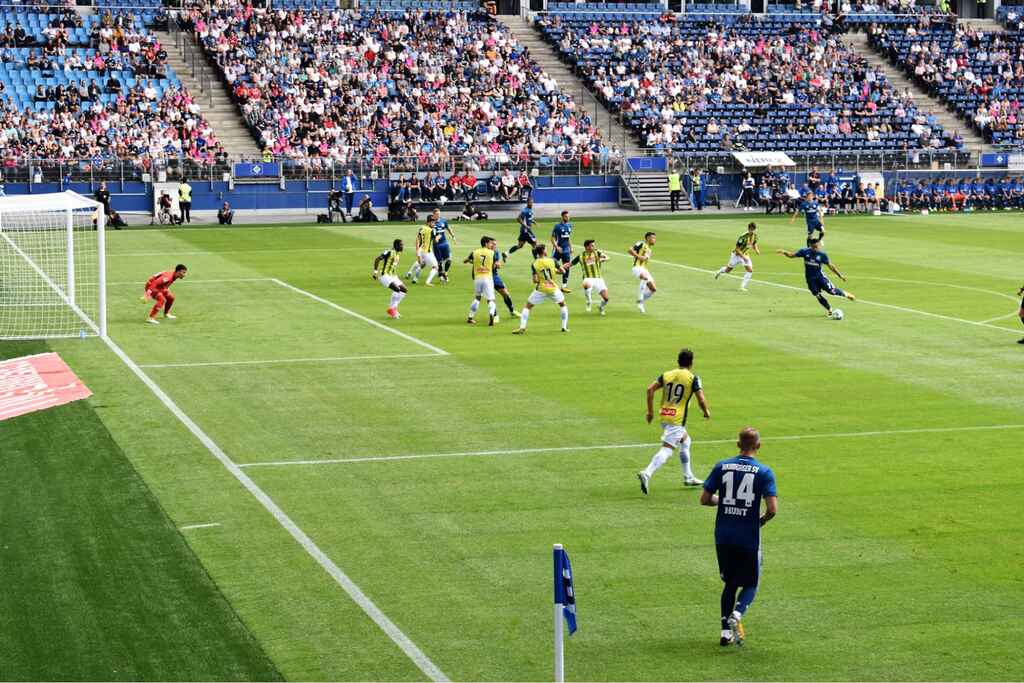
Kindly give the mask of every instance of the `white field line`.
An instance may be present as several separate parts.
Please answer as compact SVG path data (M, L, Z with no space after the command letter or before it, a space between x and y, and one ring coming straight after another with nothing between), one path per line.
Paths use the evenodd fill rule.
M352 599L430 680L441 682L449 681L448 677L385 614L374 603L314 542L224 451L114 342L109 337L104 339L107 345L161 402L274 518L331 577Z
M878 307L953 322L974 326L1017 333L1016 329L997 326L982 322L978 322L906 307L858 298L856 303ZM650 259L650 263L674 267L686 270L714 275L717 271L668 261ZM805 288L764 280L754 280L753 283L801 292L807 292ZM627 254L622 252L606 251L607 253L632 258ZM730 274L729 277L737 277Z
M1019 311L1014 311L1014 312L1006 314L985 320L980 322L985 324L1013 317L1019 317Z
M140 364L140 368L187 368L232 366L310 363L355 361L389 359L424 358L435 358L439 354L433 353L419 353L417 354L403 354L381 355L351 356L312 358L257 360L171 363L161 364Z
M218 279L196 280L186 278L175 282L176 286L180 286L184 284L195 284L199 285L204 284L230 283L247 282L266 282L273 281L273 278L240 278ZM108 282L107 286L136 286L142 288L145 284L145 280L130 282Z
M439 355L449 355L449 353L440 348L422 340L388 326L312 293L294 286L276 278L270 280L280 286L307 297L341 312L361 320L367 323L428 349Z
M381 251L380 246L368 246L364 247L334 247L312 248L248 249L227 250L173 251L141 252L108 252L107 257L135 257L158 256L198 256L202 255L213 256L225 254L281 253L304 252L368 251Z
M222 525L219 523L203 523L201 524L195 524L187 525L179 527L179 531L183 531L197 529L201 529L219 527Z
M376 456L335 459L303 460L289 460L243 463L237 466L241 468L360 463L445 458L517 455L581 451L614 450L658 447L659 443L634 443L629 444L553 447L442 453ZM1000 425L935 428L921 428L890 430L777 436L762 436L762 441L796 441L800 440L852 438L897 435L1024 429L1024 424L1006 424ZM735 443L735 438L693 441L697 444L704 445Z
M908 284L913 284L937 287L944 287L989 294L1010 300L1017 301L1017 297L1002 292L969 286L956 284L904 279L859 275L855 277L859 280L870 280ZM791 271L763 272L755 271L755 274L778 276L799 276L799 273Z

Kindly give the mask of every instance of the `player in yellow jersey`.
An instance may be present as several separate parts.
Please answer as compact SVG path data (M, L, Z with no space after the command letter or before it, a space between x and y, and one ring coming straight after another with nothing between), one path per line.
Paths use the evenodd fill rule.
M742 264L745 270L741 285L741 291L746 291L753 272L752 263L749 253L751 248L757 256L761 253L757 244L756 225L753 221L747 225L747 231L738 238L728 263L717 271L714 277L716 281L721 275L730 273L735 266Z
M659 414L662 428L661 446L646 468L637 473L642 492L646 495L649 490L650 480L656 470L662 466L677 447L683 471L684 486L700 486L703 482L695 477L692 470L690 452L691 439L686 430L689 402L695 396L706 420L711 418L710 411L705 398L699 377L692 372L694 353L685 347L678 354L678 368L664 372L647 387L646 401L647 405L646 419L649 424L653 419L653 397L658 388L662 390L662 400Z
M602 276L602 264L608 260L608 256L596 248L596 243L592 238L584 241L584 251L571 260L571 265L579 265L583 273L583 289L586 300L586 311L590 312L592 308L592 296L594 291L598 292L602 299L599 305L599 314L604 316L606 307L609 301L608 289Z
M562 267L558 266L553 259L547 256L545 244L538 244L533 251L535 259L532 266L533 278L535 287L521 313L520 318L520 327L512 332L519 335L525 333L531 309L537 304L550 300L558 304L560 308L561 330L564 333L568 332L568 324L569 312L565 302L565 297L555 280L556 274L562 272Z
M425 285L432 288L431 282L438 272L438 264L432 250L434 221L433 217L428 217L425 226L421 227L416 238L416 260L405 277L410 279L412 284L416 284L419 276L423 269L430 268Z
M474 299L471 304L467 324L475 324L475 316L482 298L486 298L489 315L489 325L493 326L498 320L495 302L495 293L493 277L493 273L495 262L494 239L484 235L480 240L480 248L476 249L465 259L464 263L471 264L474 278Z
M632 273L640 282L637 297L637 306L641 313L645 313L645 303L656 291L656 283L646 267L652 254L652 248L656 242L656 233L648 231L645 235L643 240L636 242L628 252L634 258Z
M374 259L372 278L380 280L381 284L391 290L391 297L387 315L392 318L396 319L401 317L398 311L398 306L407 293L407 289L398 276L398 264L400 260L400 255L404 248L403 241L396 238L393 243L393 249L385 250Z

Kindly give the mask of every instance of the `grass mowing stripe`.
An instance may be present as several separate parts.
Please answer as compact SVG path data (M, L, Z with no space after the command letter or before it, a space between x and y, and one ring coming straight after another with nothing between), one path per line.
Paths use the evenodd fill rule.
M260 503L277 521L335 581L428 678L434 681L449 681L447 677L376 605L251 478L242 471L226 454L113 340L108 337L103 340L111 350L203 445Z
M424 341L388 326L312 293L289 284L274 277L273 282L285 288L314 300L374 326L431 350L440 355L449 355L447 351Z
M301 363L333 362L375 360L386 359L434 358L439 354L433 353L415 354L372 355L290 359L254 360L211 362L148 364L138 364L142 368L187 368L221 366L250 365L259 365Z
M176 284L179 286L183 284L207 284L222 283L245 282L263 282L270 281L274 278L230 278L226 279L211 279L201 280L187 279L179 280ZM132 282L107 282L107 286L143 286L145 282L134 281Z
M375 456L335 459L277 461L242 463L237 466L244 468L255 467L276 467L294 465L314 465L446 458L514 455L592 450L612 450L655 447L660 443L633 443L627 444L554 447L424 454L415 454L388 456ZM762 436L762 441L792 441L829 438L848 438L913 434L942 433L997 430L1024 429L1024 424L997 425L938 428L919 428L909 429L778 436ZM695 445L706 445L732 443L734 439L693 440Z
M304 248L234 249L222 250L218 249L190 251L135 252L108 252L108 256L121 257L174 256L216 256L226 254L286 253L309 252L319 253L324 252L355 251L379 251L379 247L373 246L364 247L326 247Z
M997 330L1007 331L1017 334L1019 330L954 317L906 307L858 298L855 302L863 304L954 322ZM686 270L714 275L718 271L667 261L651 259L648 262L678 268ZM765 280L756 280L760 284L801 292L808 291L804 288ZM632 258L628 253L605 250L606 253ZM729 273L728 277L739 278Z
M0 422L5 477L0 478L0 516L4 527L0 569L5 581L0 603L0 680L279 680L282 676L215 585L98 415L94 398ZM0 358L21 356L47 349L42 343L0 343Z

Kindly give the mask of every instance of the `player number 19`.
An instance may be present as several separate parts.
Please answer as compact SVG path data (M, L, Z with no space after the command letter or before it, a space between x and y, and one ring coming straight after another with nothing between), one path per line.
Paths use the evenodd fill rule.
M669 402L678 404L682 399L685 393L686 387L681 383L670 383L665 386L665 394Z
M722 479L725 489L724 494L721 501L723 505L732 506L736 506L737 498L743 502L745 506L749 508L753 505L755 498L753 487L755 475L752 473L744 473L740 481L738 489L734 492L734 478L735 472L729 471L723 475Z

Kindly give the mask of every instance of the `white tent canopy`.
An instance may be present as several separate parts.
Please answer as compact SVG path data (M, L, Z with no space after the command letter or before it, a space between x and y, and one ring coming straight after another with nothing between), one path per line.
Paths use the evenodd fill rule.
M791 167L796 166L795 162L784 152L733 152L733 157L745 168L753 168L775 166Z
M66 191L59 193L13 195L0 197L0 214L12 211L61 211L83 209L94 209L100 203L71 191Z

